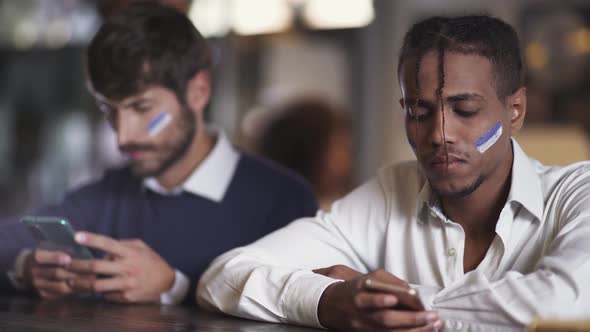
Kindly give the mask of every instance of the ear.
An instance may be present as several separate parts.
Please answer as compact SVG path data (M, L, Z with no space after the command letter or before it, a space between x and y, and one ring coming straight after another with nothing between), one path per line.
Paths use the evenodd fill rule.
M206 70L199 70L188 82L186 89L186 101L191 110L198 113L202 116L203 112L209 101L210 96L211 92L211 88L209 72Z
M513 94L507 98L508 109L510 114L510 134L512 135L519 131L523 125L526 113L526 87L521 87Z
M399 103L402 109L406 108L405 107L405 103L403 98L400 98L399 101Z

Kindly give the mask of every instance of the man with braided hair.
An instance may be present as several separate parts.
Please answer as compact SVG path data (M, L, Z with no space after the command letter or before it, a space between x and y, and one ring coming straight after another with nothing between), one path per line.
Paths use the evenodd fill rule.
M407 136L418 160L381 168L378 176L334 204L329 212L321 212L314 218L300 219L248 246L233 250L216 259L200 280L197 296L201 305L235 315L255 319L357 331L430 331L444 327L449 330L520 327L539 317L562 317L569 314L590 315L590 163L584 162L564 167L548 167L528 157L511 136L522 127L526 111L526 93L518 37L512 27L498 19L487 16L465 16L455 18L433 17L415 24L406 35L400 54L398 71ZM408 300L395 292L371 290L376 281L416 291L424 306L409 308ZM297 245L285 247L296 238Z

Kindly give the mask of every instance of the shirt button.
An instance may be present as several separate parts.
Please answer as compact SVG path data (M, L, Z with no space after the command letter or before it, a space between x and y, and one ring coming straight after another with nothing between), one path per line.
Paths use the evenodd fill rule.
M448 255L451 256L455 256L456 252L455 248L451 248L449 249L448 250Z

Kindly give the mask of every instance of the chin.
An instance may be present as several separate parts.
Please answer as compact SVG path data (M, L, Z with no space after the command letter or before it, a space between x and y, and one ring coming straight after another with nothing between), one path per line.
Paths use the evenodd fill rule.
M467 196L477 190L483 181L483 177L480 177L475 180L471 181L429 181L432 189L436 194L442 197L459 198Z
M131 170L134 175L138 177L144 178L151 177L155 177L161 174L160 167L150 167L146 165L136 164L132 164L131 166Z

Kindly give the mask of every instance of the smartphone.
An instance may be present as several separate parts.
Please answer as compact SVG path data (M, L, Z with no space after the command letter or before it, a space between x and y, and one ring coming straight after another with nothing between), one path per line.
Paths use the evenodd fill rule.
M425 308L419 296L417 289L410 287L405 287L391 284L371 279L367 279L365 282L365 288L369 290L378 291L394 294L398 298L399 302L398 306L405 309L419 311L424 311Z
M92 259L95 257L88 248L77 243L74 238L75 232L72 226L66 219L58 217L27 216L21 219L21 222L25 224L32 233L36 239L40 241L39 247L43 249L55 251L61 251L69 254L72 258L81 259Z

